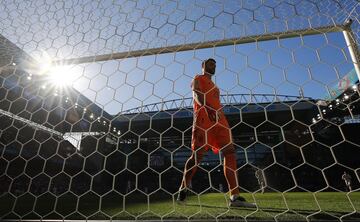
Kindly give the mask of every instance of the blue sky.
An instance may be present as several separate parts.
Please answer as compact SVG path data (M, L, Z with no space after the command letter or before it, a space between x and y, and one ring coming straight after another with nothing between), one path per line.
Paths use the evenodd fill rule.
M211 1L205 0L187 1L103 1L99 2L87 0L73 1L30 1L10 0L0 2L0 33L32 56L40 58L44 52L54 59L71 58L162 47L207 41L211 41L299 29L337 24L342 24L352 11L355 15L360 10L359 3L351 0L336 2L332 0L326 0L315 2L300 0L273 0ZM335 83L353 68L342 33L329 33L311 36L251 43L172 53L77 65L66 71L73 76L72 86L110 113L114 114L137 106L174 99L191 97L190 82L194 75L201 72L201 61L211 56L217 60L217 73L214 79L223 94L243 93L256 94L274 94L299 95L299 89L303 90L305 96L316 98L324 98L328 93L327 89Z
M305 96L315 98L324 98L328 93L328 87L332 87L336 82L353 68L342 33L329 33L325 35L307 36L305 37L244 44L181 52L104 62L84 65L84 74L76 81L74 86L91 99L104 106L109 113L116 113L120 111L147 104L174 99L191 97L190 83L194 75L201 72L201 61L209 57L217 59L217 71L214 79L223 94L235 94L239 93L256 94L299 95L299 89L303 90Z

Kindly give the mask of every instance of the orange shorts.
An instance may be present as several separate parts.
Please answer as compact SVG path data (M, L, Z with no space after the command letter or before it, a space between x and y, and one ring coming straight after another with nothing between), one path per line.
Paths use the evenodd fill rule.
M195 150L202 148L206 149L204 150L212 149L214 153L218 153L221 149L232 143L232 139L231 130L226 122L225 124L219 123L214 124L212 127L206 129L195 125L193 126L192 137L192 149Z

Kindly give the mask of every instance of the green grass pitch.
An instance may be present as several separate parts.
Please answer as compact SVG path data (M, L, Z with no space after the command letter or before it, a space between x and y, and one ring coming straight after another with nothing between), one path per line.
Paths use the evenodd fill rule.
M138 219L181 219L185 220L192 219L218 220L257 221L329 221L337 221L341 218L345 221L360 221L360 193L341 193L337 192L319 193L296 192L286 193L242 194L250 202L256 202L259 207L254 209L246 208L229 208L227 194L212 193L190 196L185 205L178 204L174 201L165 200L156 202L149 202L152 204L144 204L136 203L127 205L123 208L124 212L118 216L128 214L134 216Z
M316 193L304 192L289 192L281 193L273 192L263 193L243 193L242 195L250 202L256 202L258 207L253 209L247 208L228 208L228 195L223 193L208 193L197 195L190 195L185 205L175 203L176 195L158 195L154 194L146 195L141 195L133 193L126 195L107 195L101 198L96 195L84 195L79 197L73 196L61 196L54 199L56 200L52 206L49 198L44 198L43 203L35 199L28 200L22 199L21 206L14 208L18 215L22 215L21 209L34 209L20 218L22 219L57 219L76 220L80 219L99 220L142 220L185 221L297 221L360 221L360 192L347 193L341 192L320 192ZM1 219L15 219L19 217L12 213L5 216ZM8 204L2 202L0 205L2 213Z

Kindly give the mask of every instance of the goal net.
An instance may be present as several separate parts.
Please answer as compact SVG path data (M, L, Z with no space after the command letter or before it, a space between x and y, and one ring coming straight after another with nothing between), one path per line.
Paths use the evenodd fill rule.
M121 220L182 221L358 221L360 208L360 142L358 134L360 127L360 99L359 95L360 57L358 46L360 39L360 3L355 0L232 0L220 1L214 0L178 1L174 0L102 1L7 0L0 3L0 221L37 220ZM201 74L201 62L211 57L216 60L217 67L213 81L219 88L224 112L231 128L237 159L237 172L240 194L250 202L257 203L255 208L229 208L229 193L223 170L223 155L208 152L200 164L189 189L189 195L185 206L176 202L185 164L191 153L191 140L193 121L193 104L191 83L196 74Z

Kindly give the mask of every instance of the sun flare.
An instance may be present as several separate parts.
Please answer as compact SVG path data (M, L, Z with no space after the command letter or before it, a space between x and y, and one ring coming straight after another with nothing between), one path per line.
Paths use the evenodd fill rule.
M75 79L74 80L74 75L72 75L70 66L51 66L48 72L47 73L48 78L51 84L62 87L63 86L67 86L72 84Z
M43 52L41 56L37 61L38 61L37 70L36 69L37 74L46 76L46 79L50 82L48 83L56 87L63 87L71 85L75 80L77 77L76 73L74 73L74 67L73 65L63 64L54 64L52 59L48 53L44 52Z

